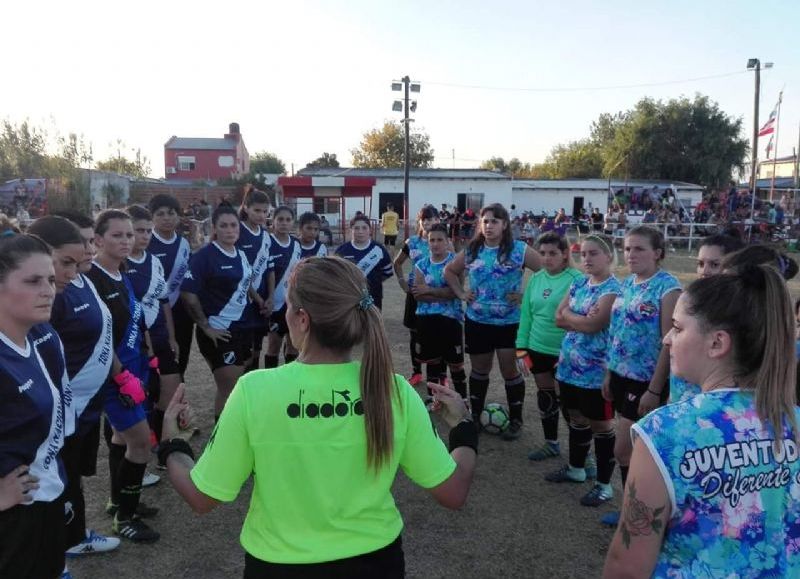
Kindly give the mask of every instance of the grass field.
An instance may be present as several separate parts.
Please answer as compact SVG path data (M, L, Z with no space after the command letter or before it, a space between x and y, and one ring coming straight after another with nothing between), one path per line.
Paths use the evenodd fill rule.
M467 506L455 513L441 508L425 491L413 485L400 473L393 492L405 522L404 543L408 576L415 578L545 577L549 579L599 576L612 531L599 525L599 515L616 507L619 499L618 474L614 478L618 496L604 509L580 507L578 501L591 484L554 484L543 481L544 474L561 466L560 458L532 464L526 457L528 450L543 440L537 415L533 382L529 378L525 411L525 429L521 440L506 443L498 437L482 435L476 475ZM157 544L146 547L125 542L117 552L69 561L76 579L192 578L205 579L242 576L243 553L237 538L247 510L250 491L249 484L234 503L225 505L205 517L194 515L175 493L164 476L159 486L144 490L143 500L162 509L151 525L163 535ZM186 379L202 433L193 442L196 451L201 450L213 424L213 381L206 365L195 348ZM403 295L393 278L385 284L384 314L397 372L408 374L410 370L406 329L402 327ZM110 532L110 519L102 512L109 492L104 445L98 465L99 476L86 480L89 525L102 532ZM664 266L678 276L684 284L694 279L694 257L671 252ZM506 403L503 385L495 368L488 400ZM789 284L796 297L800 291L800 286L795 281ZM562 421L560 436L566 447L566 430ZM626 274L620 267L618 275Z

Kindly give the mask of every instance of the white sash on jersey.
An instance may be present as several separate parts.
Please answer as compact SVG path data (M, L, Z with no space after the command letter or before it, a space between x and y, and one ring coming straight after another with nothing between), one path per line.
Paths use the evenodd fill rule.
M285 303L289 279L293 270L300 261L301 249L301 245L299 241L295 241L292 255L281 279L276 283L275 288L273 306L273 311L277 311L281 309Z
M357 267L364 273L365 277L368 277L372 270L376 267L383 257L383 252L380 246L376 245L369 252L356 263Z
M266 231L262 231L262 244L252 264L252 280L251 284L253 289L257 291L260 289L262 282L264 273L269 265L269 256L271 244L272 243L270 234Z
M162 299L168 297L167 288L167 284L164 278L164 271L159 259L151 255L151 269L148 287L142 298L141 302L144 313L145 324L148 329L152 327L159 315L162 305L160 301Z
M224 330L229 329L232 324L241 320L244 309L248 302L248 296L251 280L251 268L248 259L242 250L236 250L241 262L243 275L234 293L219 313L208 317L208 322L211 327L215 329Z

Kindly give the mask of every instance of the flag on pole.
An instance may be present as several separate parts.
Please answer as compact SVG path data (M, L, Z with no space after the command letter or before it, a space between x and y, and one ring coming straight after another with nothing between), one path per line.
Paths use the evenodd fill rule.
M771 158L771 153L774 146L774 135L772 135L766 147L766 158L769 159Z
M779 96L778 102L775 106L770 114L768 119L764 125L763 125L758 134L759 137L774 133L779 109L782 99L782 90Z

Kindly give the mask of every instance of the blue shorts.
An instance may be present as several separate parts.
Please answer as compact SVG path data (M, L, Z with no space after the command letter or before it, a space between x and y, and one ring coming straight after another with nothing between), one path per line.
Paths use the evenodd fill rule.
M104 409L109 422L114 429L119 432L127 430L142 421L146 421L146 413L144 403L138 404L132 408L125 407L119 399L117 385L112 381L108 381L104 387Z

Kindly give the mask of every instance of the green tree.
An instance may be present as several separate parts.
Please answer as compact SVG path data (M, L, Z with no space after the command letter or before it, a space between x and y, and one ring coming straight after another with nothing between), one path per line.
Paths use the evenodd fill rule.
M305 168L336 168L340 167L337 157L335 153L331 154L331 153L324 152L321 156L307 164Z
M506 162L503 157L493 157L481 163L480 168L488 170L496 171L510 175L515 178L530 178L532 173L532 166L528 163L524 163L515 157Z
M364 134L358 147L351 150L354 166L362 168L398 168L404 166L404 129L401 123L387 121L381 128L373 129ZM431 167L434 159L434 152L430 146L430 138L426 133L419 131L412 131L410 137L410 163L411 167L426 168Z
M150 172L150 163L148 158L142 154L140 149L135 150L135 155L133 159L129 159L121 155L121 147L119 147L117 156L111 156L105 160L97 162L96 166L97 170L113 172L120 174L141 178L149 176Z
M261 151L250 157L250 173L254 175L259 173L268 174L283 174L287 171L284 162L275 154L265 151Z
M565 145L558 145L552 149L550 154L541 168L552 176L550 177L564 179L571 178L594 178L603 176L604 161L601 148L591 140L573 141Z

